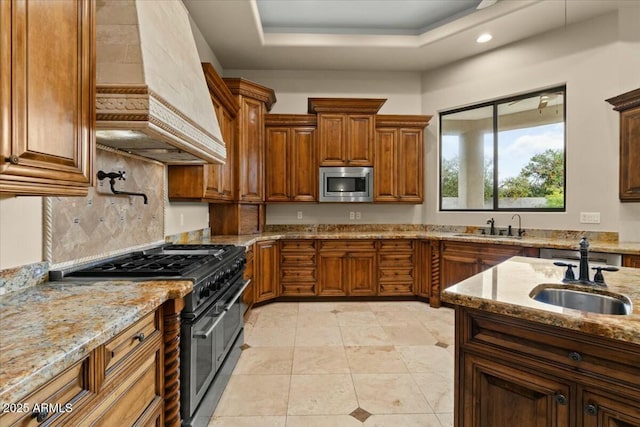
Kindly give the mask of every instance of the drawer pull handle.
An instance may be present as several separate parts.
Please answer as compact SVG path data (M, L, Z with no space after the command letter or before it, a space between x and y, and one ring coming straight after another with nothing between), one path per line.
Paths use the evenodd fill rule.
M145 338L145 336L143 332L140 332L133 337L134 340L137 340L142 343Z
M33 411L31 415L32 420L33 419L35 418L38 423L42 423L47 417L49 413L48 414L48 410L43 410L39 411Z
M584 407L584 409L585 413L589 415L593 416L597 415L598 411L598 407L596 405L592 404L589 404Z
M571 360L577 362L581 362L582 360L582 356L577 352L570 352L568 356Z
M562 394L558 394L557 396L556 394L556 402L561 405L566 405L568 400L567 400L566 396Z

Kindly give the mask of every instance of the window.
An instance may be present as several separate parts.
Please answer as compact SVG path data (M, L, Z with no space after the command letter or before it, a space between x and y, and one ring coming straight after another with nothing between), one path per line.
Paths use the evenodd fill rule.
M440 113L440 210L565 211L565 87L551 89Z

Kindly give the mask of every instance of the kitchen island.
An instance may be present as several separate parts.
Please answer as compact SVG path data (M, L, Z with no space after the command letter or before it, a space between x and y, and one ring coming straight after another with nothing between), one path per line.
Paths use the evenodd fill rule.
M63 418L107 420L109 416L122 417L113 402L135 396L142 407L125 409L130 414L144 413L140 419L163 420L162 410L168 408L164 387L172 386L171 374L163 364L170 363L177 366L171 352L175 352L173 340L179 331L179 314L182 298L192 290L192 281L185 280L133 282L123 280L119 281L67 282L54 282L36 286L0 297L0 402L4 411L0 416L0 425L10 425L34 413L34 405L61 404L52 411L42 411L35 415L43 419L55 418L64 424Z
M564 269L547 260L516 257L463 281L443 291L443 301L456 305L456 355L455 426L640 426L640 269L622 268L617 272L604 273L608 288L587 288L591 291L626 295L632 302L632 313L627 315L606 315L565 308L536 301L529 296L543 287L567 287L578 289L583 286L562 284Z

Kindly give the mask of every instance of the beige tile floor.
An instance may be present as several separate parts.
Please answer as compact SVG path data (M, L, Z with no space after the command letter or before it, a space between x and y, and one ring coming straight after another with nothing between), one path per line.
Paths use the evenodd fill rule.
M225 427L245 426L250 427L348 427L352 426L381 427L440 427L453 425L454 331L453 309L432 309L426 303L413 302L340 302L274 303L254 309L246 325L245 340L249 347L244 350L209 425Z

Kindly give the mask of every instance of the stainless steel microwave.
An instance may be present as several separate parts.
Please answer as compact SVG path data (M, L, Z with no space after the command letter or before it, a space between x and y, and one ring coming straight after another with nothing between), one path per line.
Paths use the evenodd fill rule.
M319 202L373 202L373 169L370 167L320 167L319 182L320 186L319 191Z

